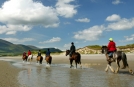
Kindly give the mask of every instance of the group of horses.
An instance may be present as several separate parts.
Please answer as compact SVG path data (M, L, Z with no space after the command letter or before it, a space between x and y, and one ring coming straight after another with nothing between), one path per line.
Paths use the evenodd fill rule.
M110 68L113 73L118 73L120 66L120 62L122 59L122 61L124 65L124 69L127 68L128 68L129 71L132 75L133 73L132 69L130 69L128 63L127 62L127 58L126 54L122 51L117 51L115 52L111 55L109 56L109 60L105 60L107 61L107 66L105 70L107 72L109 68ZM73 63L73 59L75 62L76 67L77 69L77 64L80 64L81 69L82 68L81 61L81 54L79 52L75 52L71 54L73 55L69 58L70 62L70 68L74 67L72 63ZM33 55L28 55L30 56L25 56L23 57L23 61L30 61L30 63L33 59ZM52 58L51 56L47 56L45 59L48 65L49 63L51 66ZM37 56L36 61L37 59L37 63L40 62L38 63L42 64L43 58L42 56ZM114 63L112 62L116 62L117 66L117 69L115 70L111 67L111 63ZM104 48L103 50L106 57L108 56L107 52L107 48ZM66 50L66 55L65 53L66 56L70 54L70 50Z
M23 61L28 62L30 62L31 63L33 59L33 55L32 54L28 56L27 55L22 57ZM52 57L53 56L46 56L45 59L47 64L51 65ZM43 58L43 56L37 56L36 61L38 62L36 63L42 64Z

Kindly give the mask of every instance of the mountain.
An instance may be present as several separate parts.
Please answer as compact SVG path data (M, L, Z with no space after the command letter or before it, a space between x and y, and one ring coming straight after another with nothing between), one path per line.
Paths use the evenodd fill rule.
M44 51L46 51L48 48L39 48L35 46L29 45L15 44L12 43L2 39L0 39L0 55L5 55L3 56L10 55L16 55L21 54L25 51L28 52L26 51L30 50L35 52L39 50ZM53 48L49 48L52 53L53 52L63 52L59 49Z

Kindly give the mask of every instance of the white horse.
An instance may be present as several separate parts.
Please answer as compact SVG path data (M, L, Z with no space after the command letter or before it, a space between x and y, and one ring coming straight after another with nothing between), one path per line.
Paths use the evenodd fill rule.
M31 55L33 54L29 55L27 59L29 63L30 62L31 63L33 59L33 55Z

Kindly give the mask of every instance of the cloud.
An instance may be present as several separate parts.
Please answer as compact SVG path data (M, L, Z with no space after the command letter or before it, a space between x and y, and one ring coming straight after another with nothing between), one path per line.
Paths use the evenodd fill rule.
M129 19L123 18L118 21L113 23L111 23L109 24L107 28L114 30L124 30L134 28L134 18Z
M68 44L63 44L65 45L62 47L67 48L69 49L71 45L69 42Z
M4 40L11 42L15 44L28 42L33 41L36 39L30 38L24 38L20 39L16 38L1 38Z
M8 35L12 34L16 34L17 31L28 31L32 28L29 26L23 25L25 26L21 25L12 25L8 24L6 25L1 25L0 28L0 34L4 34Z
M46 27L46 28L51 27L58 27L60 22L59 23L59 19L55 8L49 6L45 6L40 2L36 2L32 0L9 0L5 1L0 9L0 21L1 23L6 25L6 26L10 25L17 26L19 25L24 26L33 26L40 25ZM17 31L15 28L16 31L15 32L13 28L13 31L8 32L7 34L13 34L17 32L18 31L20 31L18 27ZM6 29L5 31L7 31ZM23 31L22 29L21 31ZM30 28L29 29L30 31Z
M107 21L116 21L120 20L120 16L116 14L114 14L112 15L107 17L106 20Z
M84 19L77 19L74 21L81 22L90 22L90 19L86 18L82 18Z
M56 8L56 10L59 16L64 16L62 17L68 18L73 17L77 12L77 10L75 8L78 6L70 4L72 2L76 0L58 0L58 1L55 6Z
M116 5L122 3L121 0L115 0L111 3Z
M125 42L134 41L134 34L130 35L132 36L124 36L125 40L120 40L120 42Z
M41 42L39 42L40 44L49 43L59 42L61 39L60 37L53 37L52 39Z
M94 26L90 28L82 30L82 31L75 32L74 38L79 40L92 41L98 40L101 36L103 32L103 30L106 28L102 25L100 26Z

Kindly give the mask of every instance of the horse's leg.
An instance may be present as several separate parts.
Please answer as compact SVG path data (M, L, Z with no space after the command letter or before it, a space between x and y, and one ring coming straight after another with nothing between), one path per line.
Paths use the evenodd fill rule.
M75 61L76 67L77 69L77 63L78 63L76 59Z
M107 60L107 64L108 63L105 70L107 72L109 68L110 61Z
M73 67L72 62L73 64L73 60L71 59L70 59L70 67L71 69Z
M79 63L80 63L80 68L82 68L81 61L81 59Z
M112 63L110 59L108 62L108 63L107 67L111 69L110 70L114 73L115 72L113 68L111 67L111 63ZM105 71L107 71L106 69Z
M115 73L118 73L120 67L120 63L119 65L120 60L118 59L116 60L117 68Z
M40 59L40 64L42 64L42 56Z
M107 63L107 65L105 71L107 72L109 67Z
M129 68L129 66L127 62L127 59L126 61L126 66L128 69L129 73L134 74L133 70Z
M51 66L52 59L48 60L50 61L49 63Z
M111 66L112 61L111 63L110 61L110 64L108 66L114 74L114 72L115 72L113 68Z

